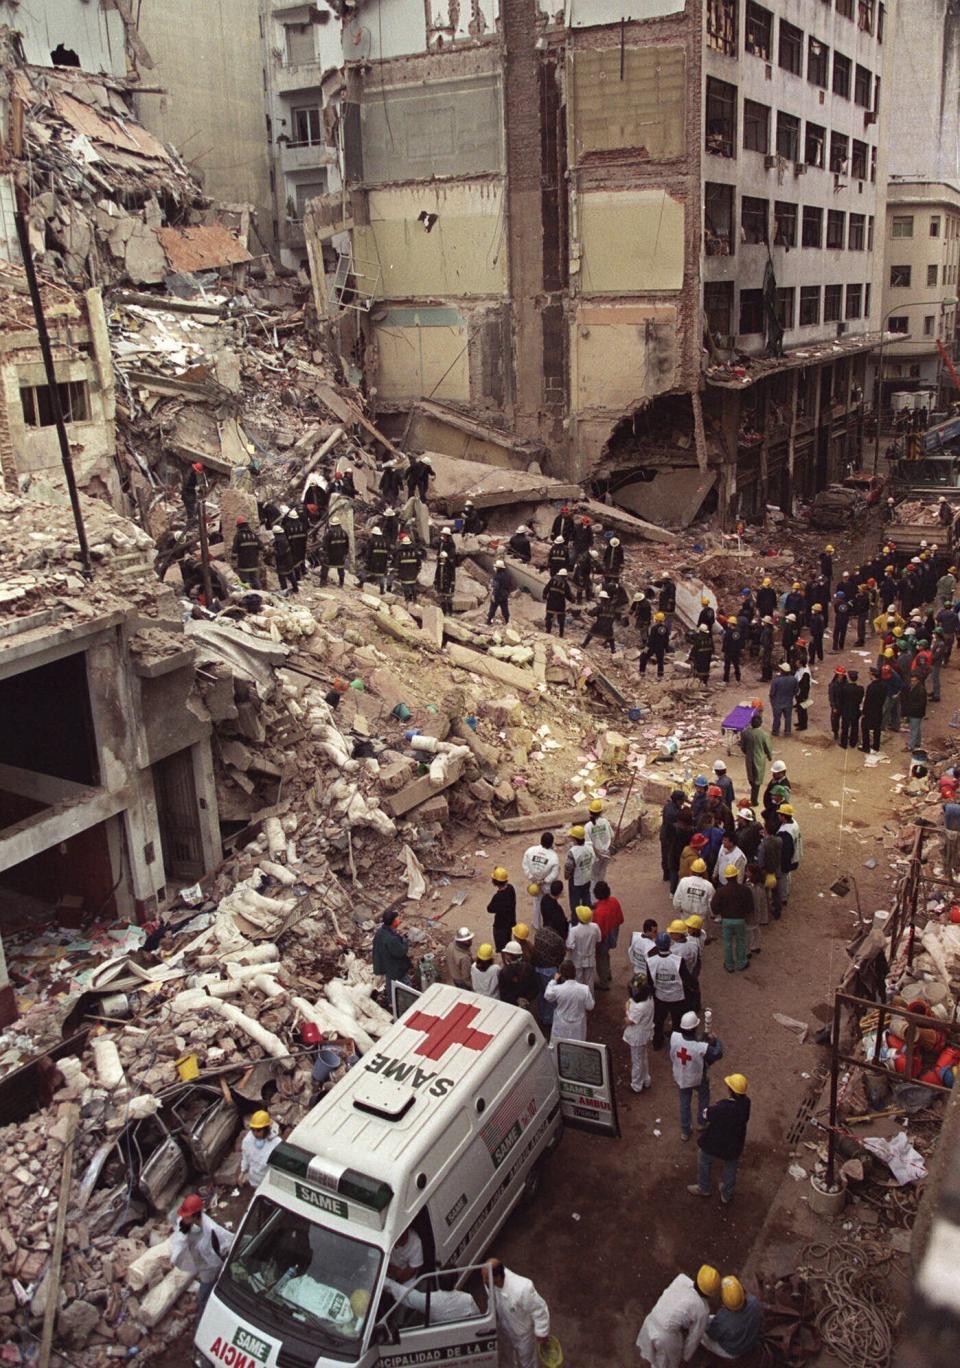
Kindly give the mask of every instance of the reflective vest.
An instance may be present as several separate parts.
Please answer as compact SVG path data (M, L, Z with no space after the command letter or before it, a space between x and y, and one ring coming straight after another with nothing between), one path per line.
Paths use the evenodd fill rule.
M649 960L649 976L654 988L655 995L660 1001L673 1002L681 1001L686 996L680 974L682 961L678 954L670 953L663 954L659 953Z

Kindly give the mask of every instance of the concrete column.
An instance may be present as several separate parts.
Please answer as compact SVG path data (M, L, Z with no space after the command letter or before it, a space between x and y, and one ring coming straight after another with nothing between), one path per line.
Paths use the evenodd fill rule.
M219 864L222 858L222 852L213 758L209 739L205 739L191 746L191 756L198 811L197 815L201 840L204 871L209 872Z
M788 517L792 516L794 503L794 479L796 440L798 398L799 394L800 374L799 370L793 370L791 379L790 418L787 453L789 495L789 507L781 509Z

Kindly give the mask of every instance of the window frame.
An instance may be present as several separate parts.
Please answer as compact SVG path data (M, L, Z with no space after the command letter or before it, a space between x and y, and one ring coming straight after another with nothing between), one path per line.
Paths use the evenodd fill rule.
M889 268L889 275L888 280L889 288L911 288L912 268L911 264L891 264Z
M891 218L891 228L890 235L891 239L913 239L914 235L914 227L915 215L893 215ZM898 231L898 227L902 228L904 225L908 225L909 231Z
M856 180L865 181L868 175L868 162L869 150L867 144L856 138L852 138L850 152L850 174L852 179Z
M768 63L772 61L773 45L773 12L752 0L748 0L746 8L744 38L744 52ZM762 35L765 28L766 44L765 50L758 42L755 35Z
M800 287L799 302L799 309L797 327L803 327L818 326L820 322L821 302L821 285L807 285ZM813 318L804 315L810 312L807 307L812 301L815 305Z
M865 251L867 224L867 215L851 212L848 217L847 238L847 250L854 251ZM859 237L859 242L855 241L855 237Z
M799 225L799 205L793 202L779 201L774 201L773 214L774 230L773 247L796 248L798 239ZM781 239L781 227L784 222L788 224L792 223L792 234ZM783 209L791 211L787 214L782 214Z
M19 387L21 408L24 426L32 431L55 427L55 419L50 398L51 389L47 382L39 384L20 383ZM60 400L61 411L66 425L71 425L92 422L89 385L86 379L74 380L57 380L56 385Z
M834 49L831 79L831 92L839 98L850 99L852 84L853 63L852 59ZM839 71L844 74L841 84L845 84L845 89L838 88L838 63L840 64Z
M929 220L928 233L929 237L934 238L940 238L941 234L941 215L931 215Z
M324 131L321 105L296 106L292 108L290 118L293 135L286 146L293 147L319 146L324 145ZM317 137L310 136L306 139L302 139L296 136L298 119L300 115L316 116ZM308 124L312 122L312 118L308 117Z
M807 82L822 90L828 90L830 74L830 48L813 34L809 34L807 44Z
M863 285L856 283L847 283L844 294L844 322L855 321L863 317ZM851 306L854 299L856 303L856 312L851 312Z
M934 287L941 283L945 284L945 281L942 282L938 280L939 274L938 263L927 263L927 274L926 283L927 287Z
M845 250L847 213L841 210L827 209L825 245L827 250ZM835 231L839 225L839 234Z
M923 336L927 337L931 337L935 336L936 315L925 315L923 321Z
M777 110L775 147L778 155L796 163L801 162L800 154L802 125L800 119L784 110ZM782 150L781 145L781 133L793 134L795 138L793 152ZM785 124L789 120L794 127Z
M802 78L803 74L805 45L803 30L781 17L778 24L777 64L781 69ZM785 51L790 60L785 61Z
M804 128L803 157L804 163L817 169L823 169L825 164L827 140L827 128L810 120L806 120ZM819 157L809 155L811 148L816 152L818 134L819 136Z
M821 249L823 241L823 221L824 211L820 206L804 205L802 213L801 230L801 247L809 249ZM808 233L808 226L816 228L816 241L807 241Z
M841 322L843 315L843 284L829 284L824 286L823 293L823 324Z
M743 124L742 143L743 149L767 155L770 151L771 107L745 97L743 105ZM762 111L764 116L762 146L755 146L747 141L748 127L757 128L759 124L755 117L755 111Z
M733 281L705 281L703 307L706 326L712 336L735 336L734 327L735 287ZM723 295L726 309L726 327L714 327L710 314L715 314L717 309L724 306L708 299L708 292L715 296Z
M764 312L763 289L741 289L739 293L737 315L738 329L737 336L750 336L764 333ZM751 310L751 318L755 310L758 327L744 327L744 311L746 306Z
M732 184L720 182L704 182L704 216L703 233L704 255L714 257L733 257L736 251L737 231L735 219L735 188ZM708 219L714 207L720 208L725 199L728 225L726 239L713 220L708 227ZM712 234L717 244L713 249L708 245L708 232ZM721 250L725 242L727 251Z
M908 315L895 315L888 317L885 329L886 331L906 336L910 334L910 321Z
M705 41L708 48L723 55L736 56L737 52L738 17L738 0L707 0L704 27Z
M828 170L836 175L848 174L850 149L850 137L837 129L831 129Z
M791 330L796 326L796 291L794 286L776 288L776 317L784 332Z
M770 228L770 203L768 199L756 196L741 195L740 208L740 219L741 241L744 245L768 245ZM759 233L761 209L762 205L762 236L747 237L748 232ZM753 225L748 228L748 215Z
M853 100L856 105L867 110L872 110L873 73L860 63L856 63L854 71ZM866 78L866 87L865 98L863 98L862 78Z
M704 109L704 149L707 154L718 156L728 159L735 159L737 151L738 119L738 91L736 85L711 76L707 76ZM729 120L729 135L711 132L710 124L723 120ZM710 146L710 138L721 138L722 142L716 146ZM719 108L726 110L721 115L715 111ZM715 109L711 114L711 103Z

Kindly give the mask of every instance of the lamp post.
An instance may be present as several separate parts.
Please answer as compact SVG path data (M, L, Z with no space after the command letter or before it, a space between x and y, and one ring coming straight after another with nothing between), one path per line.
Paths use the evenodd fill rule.
M923 301L909 301L895 306L882 316L880 330L880 344L878 356L876 417L875 428L875 444L873 468L873 474L877 475L879 463L880 427L882 410L883 363L885 339L885 324L892 315L910 307L927 307L938 302L933 299ZM957 298L947 298L939 301L940 316L946 308L957 305ZM898 340L909 340L910 332L898 335Z

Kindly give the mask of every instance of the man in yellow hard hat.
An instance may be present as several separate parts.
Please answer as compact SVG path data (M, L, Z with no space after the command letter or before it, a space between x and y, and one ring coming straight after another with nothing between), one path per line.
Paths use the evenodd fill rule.
M247 1183L255 1189L265 1177L269 1156L280 1142L279 1129L266 1110L260 1109L252 1114L249 1120L249 1128L241 1144L240 1165L240 1183Z
M744 1148L751 1107L746 1076L734 1072L724 1078L728 1096L706 1108L706 1125L698 1138L698 1183L688 1185L688 1192L704 1197L711 1196L711 1172L714 1163L721 1163L723 1167L720 1190L721 1203L729 1204L733 1201L738 1165Z
M721 1279L717 1269L705 1264L699 1270L695 1280L682 1273L677 1275L664 1291L642 1324L635 1344L652 1368L680 1368L680 1364L692 1361L710 1319L711 1302L720 1299Z
M592 901L590 892L595 854L593 847L587 839L584 826L577 824L570 828L569 833L571 844L565 859L563 873L567 881L571 919L575 918L577 906L592 906Z
M495 890L487 906L487 912L494 918L493 927L493 939L496 950L500 951L511 938L512 928L517 919L516 892L510 883L508 871L503 866L497 866L493 871L491 877Z
M604 803L598 798L594 798L589 805L589 817L584 826L586 839L592 845L594 852L594 861L591 873L591 885L594 889L597 883L606 879L612 850L613 829L609 821L604 815Z
M527 848L523 855L521 865L523 873L528 881L528 891L533 899L531 918L531 924L535 930L542 924L541 913L541 901L543 894L560 874L560 859L554 847L554 834L550 831L543 831L539 842ZM536 892L531 891L532 885L537 885Z
M722 1278L720 1290L721 1308L711 1317L701 1342L702 1347L723 1360L740 1360L751 1354L761 1340L763 1332L763 1306L754 1295L747 1295L738 1277L729 1275Z

